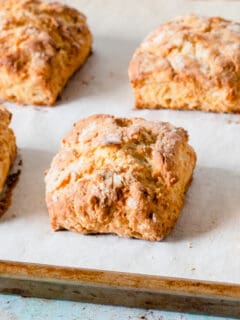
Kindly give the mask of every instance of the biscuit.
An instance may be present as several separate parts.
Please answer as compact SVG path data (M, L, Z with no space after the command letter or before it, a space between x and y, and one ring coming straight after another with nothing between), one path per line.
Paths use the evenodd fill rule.
M161 25L151 33L136 51L129 66L129 75L135 98L135 108L159 108L198 110L206 111L240 113L240 24L226 20L220 17L202 17L194 15L178 17Z
M48 3L38 0L0 0L0 97L7 100L23 104L53 105L69 79L72 75L84 62L90 53L92 40L91 34L86 23L86 17L74 9L56 2L52 3Z
M16 142L14 134L12 130L9 126L11 119L11 114L4 106L0 105L0 194L3 190L3 188L10 169L12 165L15 158L16 152Z
M66 229L76 231L83 234L112 233L125 237L131 237L148 240L160 240L168 234L175 224L183 204L184 194L191 180L196 161L195 151L188 144L188 135L184 129L174 127L168 123L160 122L152 122L139 118L118 118L108 115L95 115L79 121L62 141L62 145L59 152L54 158L45 179L46 185L46 201L51 221L52 229L57 230Z

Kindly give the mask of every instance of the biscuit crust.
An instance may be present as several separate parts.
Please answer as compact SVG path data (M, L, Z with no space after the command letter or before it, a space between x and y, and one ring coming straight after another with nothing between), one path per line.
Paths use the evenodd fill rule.
M17 148L16 147L16 142L15 137L13 131L9 126L9 125L11 121L11 114L4 106L0 105L0 194L3 190L3 188L10 169L12 165L15 158Z
M86 17L81 13L74 9L56 2L48 3L38 0L0 0L0 97L6 100L13 101L22 104L53 105L69 79L72 75L84 62L90 53L92 41L92 37L86 22Z
M240 113L240 24L226 20L220 17L202 17L194 15L178 17L159 26L156 30L151 33L136 51L129 66L129 76L132 86L135 98L135 102L136 108L161 108L197 110L206 111Z
M94 115L76 123L62 142L61 150L54 158L45 179L46 185L46 202L50 216L52 228L56 230L66 229L76 231L84 234L107 233L113 233L125 237L131 237L148 240L160 240L167 235L174 226L176 222L183 204L184 194L190 182L196 162L196 155L193 149L188 145L188 135L184 129L174 127L168 123L147 121L141 118L118 118L108 115Z

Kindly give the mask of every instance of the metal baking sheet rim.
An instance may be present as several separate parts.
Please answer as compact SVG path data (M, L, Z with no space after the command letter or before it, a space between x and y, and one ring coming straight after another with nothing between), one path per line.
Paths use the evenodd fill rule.
M35 297L53 299L62 299L123 306L169 310L208 314L223 316L228 316L240 318L240 285L236 284L193 280L179 278L155 276L140 274L128 273L78 268L62 267L39 264L23 263L0 260L0 293L7 294L16 294L25 297Z

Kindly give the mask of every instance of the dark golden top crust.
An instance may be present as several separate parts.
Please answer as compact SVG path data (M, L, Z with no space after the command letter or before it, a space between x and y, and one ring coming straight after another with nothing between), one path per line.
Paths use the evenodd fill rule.
M165 183L170 186L178 181L176 166L174 159L180 144L188 141L188 136L185 130L181 128L176 128L168 123L147 121L141 118L125 119L107 115L94 115L75 124L73 128L62 142L62 151L68 153L70 148L75 150L74 156L75 162L79 149L82 150L80 154L91 151L91 153L98 149L112 146L112 149L117 149L126 154L132 154L133 158L139 159L139 163L144 167L151 166L155 176L161 176ZM90 161L84 164L86 169L92 170L93 163ZM65 164L62 162L63 168L65 168ZM70 161L67 156L66 161ZM84 173L89 173L88 170ZM100 164L99 169L102 168Z
M0 4L0 65L5 66L11 72L21 71L22 77L30 76L27 73L39 70L42 74L42 67L44 64L47 68L54 56L59 53L63 53L70 50L73 55L82 44L76 37L82 38L82 34L89 32L84 23L85 21L85 16L74 9L57 3L47 3L36 0L2 0Z
M219 17L213 17L209 18L194 16L183 16L172 20L163 24L148 36L136 53L138 55L145 54L143 60L139 61L139 67L136 71L135 77L143 76L150 72L152 67L158 66L160 70L169 68L174 76L174 71L192 74L198 77L199 73L206 80L212 81L220 85L217 80L221 81L223 85L235 80L237 75L232 72L240 73L240 24L229 21ZM154 59L157 64L151 64Z

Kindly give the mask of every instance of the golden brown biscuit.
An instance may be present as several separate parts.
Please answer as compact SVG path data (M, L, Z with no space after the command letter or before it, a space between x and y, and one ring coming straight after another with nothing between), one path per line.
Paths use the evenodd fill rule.
M79 121L62 141L62 147L53 160L45 179L46 185L46 201L51 220L51 224L54 230L67 229L76 231L84 234L99 233L115 233L120 236L137 238L149 240L160 240L169 233L175 224L183 204L184 194L190 182L196 161L195 151L188 144L188 136L185 130L174 127L168 123L147 121L140 118L118 118L108 115L95 115Z
M74 72L82 65L90 53L92 40L91 34L86 23L86 19L84 15L73 9L56 2L52 3L48 3L38 0L0 0L0 97L4 99L24 104L53 105L69 79Z
M129 76L133 88L135 99L135 104L137 108L156 108L187 109L192 110L197 109L205 111L240 113L240 24L223 19L219 17L212 17L208 18L191 15L176 18L163 24L149 35L147 38L136 51L130 64L129 69Z
M4 106L0 105L0 193L2 192L4 185L5 182L9 172L9 170L14 160L16 153L16 142L15 137L13 131L9 127L9 126L11 119L11 114Z

